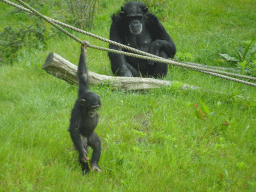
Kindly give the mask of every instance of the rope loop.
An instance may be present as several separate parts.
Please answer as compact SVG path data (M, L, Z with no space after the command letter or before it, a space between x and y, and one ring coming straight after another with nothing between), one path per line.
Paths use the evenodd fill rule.
M85 48L90 47L91 47L90 43L88 41L84 40L82 44Z

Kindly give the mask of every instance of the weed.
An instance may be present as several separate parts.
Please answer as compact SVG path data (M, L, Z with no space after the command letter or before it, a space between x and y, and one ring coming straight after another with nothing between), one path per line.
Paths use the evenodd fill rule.
M254 44L255 41L251 40L253 41L248 41L242 42L240 46L239 45L239 49L237 52L237 57L232 57L227 54L220 54L226 61L231 63L233 64L234 62L239 70L240 68L241 73L244 74L245 72L246 71L251 74L255 76L256 74L256 43Z

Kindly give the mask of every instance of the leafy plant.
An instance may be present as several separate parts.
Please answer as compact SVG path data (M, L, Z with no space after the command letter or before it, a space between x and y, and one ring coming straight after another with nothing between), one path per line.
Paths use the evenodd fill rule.
M35 49L44 49L47 45L48 39L58 32L51 27L47 26L43 20L28 13L22 14L22 10L18 8L15 8L7 14L13 17L22 17L22 22L20 19L17 26L11 24L3 29L0 33L0 64L4 63L6 64L10 63L11 65L17 57L19 50L26 47L28 50ZM43 9L48 5L46 0L40 1L31 0L27 0L26 3L33 7L37 10L44 13L48 9Z
M200 104L202 105L195 104L194 107L195 105L195 116L199 119L203 120L207 120L208 115L210 114L210 110L208 109L207 105L200 100Z
M10 26L6 27L3 32L0 32L0 53L2 56L2 62L6 61L12 64L14 60L17 56L18 51L22 48L26 46L29 48L35 48L40 49L44 48L47 44L47 40L49 39L49 36L46 30L45 25L37 23L38 24L34 25L27 26L23 24L22 23L20 28L14 28Z
M227 54L218 54L222 57L227 61L233 63L235 63L237 66L241 71L241 73L244 73L246 71L254 75L256 75L256 42L253 46L254 41L248 41L241 43L241 44L238 51L237 52L237 56L235 57L230 56Z

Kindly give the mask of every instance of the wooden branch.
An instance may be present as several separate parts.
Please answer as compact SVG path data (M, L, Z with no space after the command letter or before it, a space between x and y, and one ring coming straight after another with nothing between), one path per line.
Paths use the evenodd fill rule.
M155 79L151 78L129 77L121 77L101 75L93 72L89 71L89 77L90 83L91 85L95 85L107 83L115 87L122 88L126 90L146 90L155 88L159 88L162 86L173 86L171 85L176 84L179 82ZM63 58L55 53L51 52L48 56L42 68L48 73L71 84L77 84L78 82L76 74L77 70L77 66L71 63L67 60ZM198 87L184 84L181 88L185 90L190 89L201 89Z

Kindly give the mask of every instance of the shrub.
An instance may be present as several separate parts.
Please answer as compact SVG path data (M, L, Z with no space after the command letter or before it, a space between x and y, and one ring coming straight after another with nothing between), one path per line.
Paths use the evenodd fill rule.
M71 24L76 26L82 29L90 29L92 25L94 17L95 10L96 8L96 3L99 1L97 0L65 0L65 1L67 5L68 12L69 12L71 16L67 19L71 22Z
M230 64L235 64L242 74L244 74L246 70L248 74L249 73L254 76L256 76L256 44L254 44L255 40L251 40L253 41L246 41L241 43L237 52L237 56L235 57L230 56L227 54L220 54L220 56L224 58L226 61L232 63Z
M27 26L23 24L18 28L15 28L11 26L6 27L3 32L0 32L0 54L2 58L1 58L0 62L3 63L3 62L12 64L15 59L17 58L17 54L20 49L24 47L41 49L43 48L47 45L47 41L49 38L49 36L46 30L45 24L43 22L39 22L34 25Z

